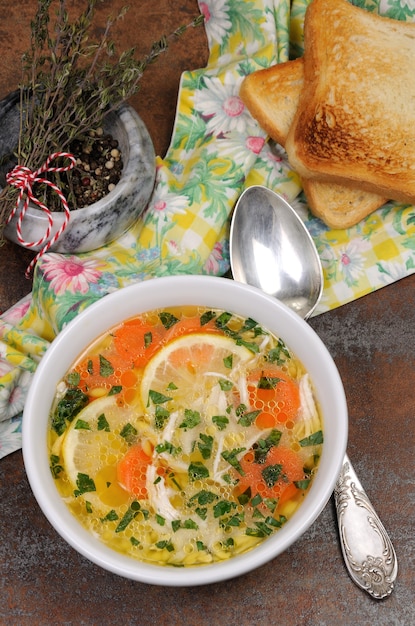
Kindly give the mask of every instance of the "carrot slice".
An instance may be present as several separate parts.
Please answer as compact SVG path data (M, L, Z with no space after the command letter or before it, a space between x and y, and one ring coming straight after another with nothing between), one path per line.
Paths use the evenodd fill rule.
M273 447L269 451L264 462L262 463L255 462L254 454L250 451L242 458L240 463L242 468L243 474L237 476L239 480L236 490L236 495L242 495L249 487L253 498L258 493L264 498L270 498L277 499L281 502L292 497L297 493L297 488L293 483L305 478L302 459L296 452L288 448L278 447Z
M144 498L147 496L146 481L147 466L151 463L151 458L144 451L141 444L134 444L127 452L123 458L117 465L117 479L121 486L136 497Z
M89 356L84 359L75 367L75 371L79 374L80 378L78 385L81 390L88 394L92 390L98 388L102 388L108 391L115 385L119 385L121 373L132 366L127 364L123 358L116 354L111 354L106 356L98 355Z
M134 319L124 322L114 333L114 347L117 352L130 366L143 367L159 348L161 344L162 339L165 334L165 328L161 325L150 325L138 319Z
M288 374L277 368L268 368L264 370L258 370L250 375L248 382L248 388L250 403L254 409L263 411L263 412L274 415L276 421L282 423L290 419L295 419L300 406L299 386ZM263 428L268 426L260 426L262 417L259 421L258 427Z

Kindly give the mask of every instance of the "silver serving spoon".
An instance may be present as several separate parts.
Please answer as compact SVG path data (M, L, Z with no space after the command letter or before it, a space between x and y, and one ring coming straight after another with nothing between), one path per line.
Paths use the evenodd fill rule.
M304 224L291 206L280 196L263 186L254 186L246 189L241 195L235 207L231 223L230 238L230 255L233 278L237 281L252 285L277 298L307 321L320 299L323 287L323 277L321 264L315 245ZM349 574L354 582L377 600L391 595L398 570L396 554L390 539L362 486L346 454L334 492L340 539L343 555Z

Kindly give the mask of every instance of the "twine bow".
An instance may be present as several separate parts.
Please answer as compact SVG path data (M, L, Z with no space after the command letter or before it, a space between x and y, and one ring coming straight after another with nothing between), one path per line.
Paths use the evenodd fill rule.
M21 206L17 222L16 229L18 240L24 247L29 248L40 246L45 242L46 243L29 265L25 274L28 279L32 270L37 261L56 241L61 235L67 226L70 218L70 212L67 200L59 187L51 181L41 175L47 172L65 172L75 167L76 163L75 157L72 154L64 152L57 152L50 155L42 166L37 171L31 171L28 167L21 165L15 166L13 170L6 175L6 182L19 190L19 194L16 203L7 220L7 224L11 221L18 210L25 194L26 196L23 205ZM64 222L50 240L48 240L51 234L53 225L53 219L52 212L33 194L33 185L36 183L42 183L52 188L59 197L63 205L65 217ZM46 213L48 220L48 225L44 235L37 241L26 241L22 235L22 223L30 202L35 204ZM65 158L70 160L69 165L62 167L50 167L50 163L57 158Z

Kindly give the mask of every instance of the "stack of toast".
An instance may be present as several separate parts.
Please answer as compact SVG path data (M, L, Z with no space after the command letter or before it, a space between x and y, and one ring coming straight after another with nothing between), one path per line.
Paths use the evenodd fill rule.
M354 6L347 0L312 0L307 10L304 26L304 54L301 58L254 72L245 78L239 94L247 108L273 140L285 148L291 165L300 176L310 210L330 227L339 229L351 227L389 200L415 203L415 24L402 22L377 15Z

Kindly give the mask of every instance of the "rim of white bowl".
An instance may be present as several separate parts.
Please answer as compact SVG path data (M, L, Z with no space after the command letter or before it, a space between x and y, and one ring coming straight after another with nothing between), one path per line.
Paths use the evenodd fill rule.
M286 550L313 524L328 502L340 471L347 443L348 424L347 403L339 372L328 350L313 329L296 314L274 298L253 287L225 278L191 275L155 278L123 288L104 297L81 313L60 332L42 358L30 386L23 415L23 458L30 486L43 513L58 533L78 552L100 567L124 577L149 584L168 586L194 586L223 581L246 573L266 563ZM144 311L161 307L200 304L227 310L246 317L253 317L260 324L280 335L309 371L314 354L318 353L319 367L311 376L317 391L323 384L327 392L324 398L319 397L325 423L336 411L335 428L329 432L325 431L325 441L318 471L308 494L297 513L276 533L252 550L223 562L186 568L177 568L147 564L116 552L91 535L71 514L55 487L49 466L46 438L47 421L55 386L88 343L122 320ZM311 350L304 352L305 339ZM183 289L192 295L183 297ZM320 489L318 500L313 496ZM49 383L45 391L44 380ZM278 332L277 325L284 330Z

